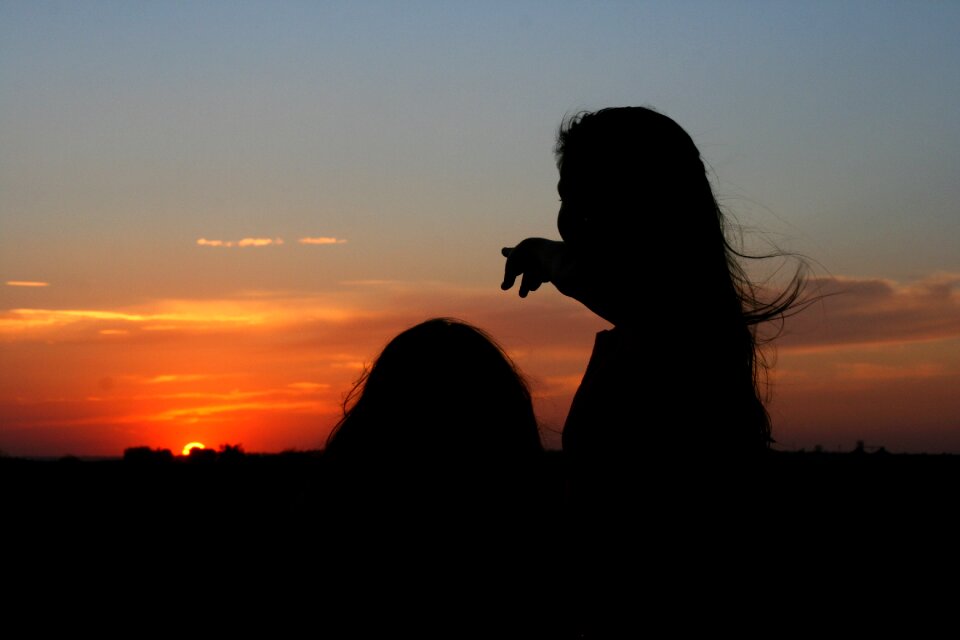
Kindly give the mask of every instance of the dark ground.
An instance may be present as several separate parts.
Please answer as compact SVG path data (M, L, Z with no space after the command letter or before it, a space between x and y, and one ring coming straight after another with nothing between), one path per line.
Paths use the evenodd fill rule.
M323 499L323 452L304 451L275 454L240 453L226 456L207 450L207 455L190 457L136 456L113 459L85 460L70 456L58 459L0 458L0 495L6 508L44 514L125 513L148 512L226 517L237 510L263 514L308 510L320 505L312 501ZM841 453L819 452L773 452L758 470L756 490L769 499L788 498L847 505L853 509L858 504L904 506L960 496L960 456L944 454ZM563 487L562 453L549 451L543 468L544 486Z
M328 488L324 480L324 462L321 452L219 455L209 450L207 456L160 458L130 456L126 459L82 460L73 457L51 460L0 457L0 494L8 528L32 521L74 526L82 522L147 520L192 523L194 527L274 522L292 526L323 523ZM738 489L752 493L751 502L779 513L794 512L798 519L858 514L869 519L885 513L892 518L916 517L920 520L938 520L960 508L960 456L927 454L776 452L754 471L756 478ZM562 453L550 452L541 470L540 493L545 503L562 510L564 483Z
M281 548L293 554L298 545L337 544L337 532L349 521L375 517L379 507L366 507L366 497L348 509L331 510L336 498L325 478L322 453L296 452L272 455L250 454L217 457L83 461L73 458L47 461L0 457L0 501L6 533L30 542L52 536L68 540L86 535L95 542L117 538L123 542L161 540L166 544L193 542L203 554L230 543L243 553L256 555L273 541L282 539ZM627 499L610 507L620 517L656 529L665 517L675 518L689 503L694 511L709 512L710 523L752 523L763 543L785 556L813 548L840 555L843 546L852 554L873 544L889 546L920 539L930 549L946 536L960 531L955 524L960 508L960 456L870 453L777 452L747 474L738 469L737 482L720 485L726 472L722 466L698 486L674 494L668 481L658 485L656 477L632 505ZM554 451L537 472L536 487L519 509L543 522L542 537L562 536L565 520L563 457ZM464 515L457 493L452 490L428 505L406 503L392 510L393 524L442 521L452 514ZM396 484L393 478L383 478L384 486ZM697 527L714 526L698 521Z
M86 597L138 607L160 599L168 606L200 606L214 595L231 601L234 631L246 615L296 621L322 615L332 622L345 604L366 603L370 616L349 617L349 626L360 635L390 619L394 629L421 629L421 636L467 637L472 634L436 631L443 615L469 621L468 629L507 624L527 631L483 637L624 637L597 632L595 620L611 621L616 630L634 624L608 612L656 614L667 604L708 593L774 605L788 599L795 607L843 601L852 593L896 593L900 597L943 580L954 581L959 534L960 456L871 453L774 453L737 488L744 495L726 496L704 489L709 501L687 491L683 503L654 509L644 502L617 504L617 516L601 522L576 522L565 510L562 453L549 454L538 479L541 499L529 507L466 513L453 502L404 505L386 510L362 504L333 509L321 453L302 452L271 455L244 454L227 457L84 461L70 458L53 461L0 458L0 491L6 584L28 598ZM7 601L7 611L16 611L17 598Z

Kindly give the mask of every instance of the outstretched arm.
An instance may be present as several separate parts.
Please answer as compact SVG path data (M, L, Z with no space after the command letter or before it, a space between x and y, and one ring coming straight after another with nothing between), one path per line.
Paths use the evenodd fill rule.
M614 324L625 322L627 315L620 310L624 305L623 293L616 284L622 278L622 274L610 269L589 268L590 261L579 256L563 242L537 238L527 238L514 247L505 247L500 251L506 259L504 278L500 288L508 291L520 276L519 296L525 298L529 292L535 291L544 283L550 282L562 293L579 301L598 315Z

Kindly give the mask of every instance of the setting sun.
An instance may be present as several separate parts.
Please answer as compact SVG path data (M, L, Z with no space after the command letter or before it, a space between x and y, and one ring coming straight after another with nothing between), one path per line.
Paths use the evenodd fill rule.
M205 449L205 444L198 442L190 442L184 446L182 451L182 455L186 456L190 455L191 450L196 449Z

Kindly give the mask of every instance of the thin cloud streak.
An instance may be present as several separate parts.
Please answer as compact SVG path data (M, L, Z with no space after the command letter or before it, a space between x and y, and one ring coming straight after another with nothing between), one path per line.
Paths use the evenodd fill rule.
M39 288L46 287L50 286L50 283L41 281L20 281L13 280L9 281L5 281L7 286L16 287Z
M212 328L230 325L239 326L259 325L265 321L265 314L245 310L240 313L225 313L212 309L208 310L201 307L190 311L132 313L119 311L95 310L14 309L0 315L0 337L6 336L15 337L29 331L44 331L55 337L57 333L69 327L89 323L95 326L100 323L122 323L129 327L137 327L147 330L155 330L162 326L171 330L179 328ZM130 331L114 326L97 328L98 334L119 336L127 335ZM157 322L167 323L163 325L152 324Z
M284 245L283 238L259 238L249 237L236 241L212 240L204 238L200 238L196 241L196 245L223 248L232 248L261 247L275 245Z
M148 384L158 384L173 383L194 382L210 378L211 376L203 374L159 374L151 377L144 381Z
M324 245L343 244L347 243L347 239L340 239L333 237L302 237L298 242L305 245Z
M240 402L232 403L200 406L177 409L169 409L143 418L147 420L154 421L196 420L224 413L247 412L296 411L312 413L320 413L326 408L322 403L312 402Z
M209 239L202 237L196 240L196 245L201 246L219 248L242 248L255 247L278 246L286 244L282 238L248 237L238 240L231 240ZM309 245L316 246L345 244L348 240L340 238L319 236L321 237L305 237L299 238L297 242L302 245Z

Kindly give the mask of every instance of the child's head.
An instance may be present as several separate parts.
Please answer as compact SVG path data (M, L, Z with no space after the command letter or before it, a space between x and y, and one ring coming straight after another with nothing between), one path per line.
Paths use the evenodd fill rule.
M522 377L506 354L484 331L464 322L447 318L437 318L426 321L404 331L391 340L348 397L352 404L327 441L328 452L353 458L390 456L429 465L446 460L516 458L535 454L543 450L529 392Z

